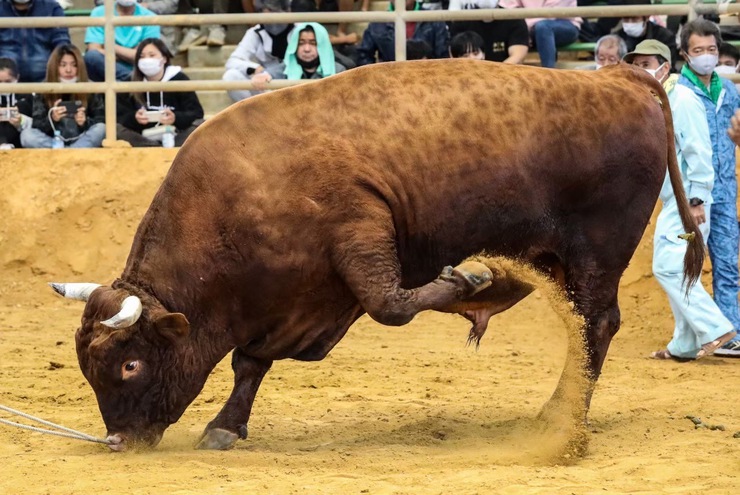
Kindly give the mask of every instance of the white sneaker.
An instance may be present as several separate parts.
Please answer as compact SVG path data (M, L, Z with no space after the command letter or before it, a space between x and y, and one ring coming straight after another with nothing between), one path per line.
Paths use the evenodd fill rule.
M0 150L8 150L13 149L16 147L12 144L8 143L4 143L0 144Z
M180 43L177 48L178 52L182 52L187 51L190 47L204 44L206 41L206 36L202 34L200 29L196 28L190 28L183 37Z

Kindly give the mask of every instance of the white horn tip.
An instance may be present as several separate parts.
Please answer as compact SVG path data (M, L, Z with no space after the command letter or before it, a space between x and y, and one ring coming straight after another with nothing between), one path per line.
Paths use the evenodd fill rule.
M49 282L48 284L55 292L61 296L65 297L65 288L64 284L60 283Z
M100 323L111 328L118 328L116 329L131 327L139 318L143 309L141 301L137 296L128 296L122 303L119 313Z

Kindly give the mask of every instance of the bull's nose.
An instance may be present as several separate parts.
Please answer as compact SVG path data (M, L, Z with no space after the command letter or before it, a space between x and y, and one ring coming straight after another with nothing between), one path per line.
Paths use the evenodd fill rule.
M116 452L120 452L124 451L126 447L125 440L122 436L118 434L110 435L105 439L108 443L109 448Z

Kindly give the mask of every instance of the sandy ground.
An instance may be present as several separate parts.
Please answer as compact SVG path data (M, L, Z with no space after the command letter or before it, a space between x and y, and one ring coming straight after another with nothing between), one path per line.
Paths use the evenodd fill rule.
M49 436L0 425L0 494L218 494L222 493L443 494L740 494L740 438L732 438L740 429L739 360L712 358L693 363L658 362L645 357L668 342L673 323L666 299L650 273L650 228L624 278L620 293L623 327L613 343L592 403L589 428L590 444L585 456L565 462L555 455L560 444L559 433L532 420L553 391L563 365L566 346L565 327L541 293L535 293L513 309L494 318L478 352L465 346L469 324L461 317L426 312L402 328L383 327L363 317L322 363L278 362L263 383L253 409L249 439L228 452L196 452L192 447L206 423L215 415L230 392L232 377L227 358L213 373L203 392L153 452L115 454L101 445ZM92 391L78 370L73 335L82 312L82 303L54 297L46 281L111 282L122 270L135 228L177 150L129 150L0 151L0 213L0 403L97 436L105 433ZM726 430L696 429L686 415L695 415ZM0 412L0 418L19 419Z

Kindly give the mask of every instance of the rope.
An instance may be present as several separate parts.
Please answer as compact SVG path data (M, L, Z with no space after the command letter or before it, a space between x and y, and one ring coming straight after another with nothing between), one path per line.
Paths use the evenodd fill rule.
M9 413L17 415L30 420L38 422L47 426L61 430L68 433L58 432L12 422L4 419L0 419L0 423L18 427L34 431L70 438L106 444L111 444L108 440L102 439L62 426L13 409L6 406L0 405L0 409Z

